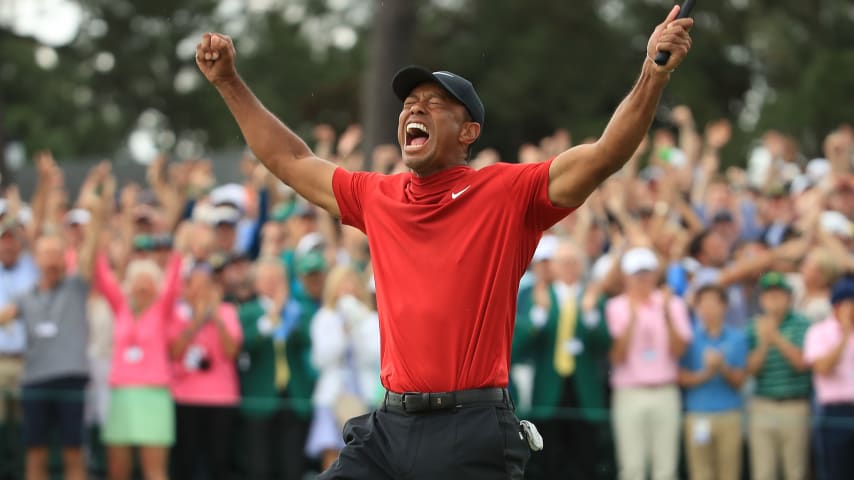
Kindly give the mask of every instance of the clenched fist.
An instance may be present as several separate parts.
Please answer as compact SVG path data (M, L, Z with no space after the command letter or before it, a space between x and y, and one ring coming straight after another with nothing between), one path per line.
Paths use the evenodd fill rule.
M214 84L235 78L237 75L235 64L236 53L231 37L216 33L204 33L201 42L197 45L196 54L196 62L199 68L208 81Z

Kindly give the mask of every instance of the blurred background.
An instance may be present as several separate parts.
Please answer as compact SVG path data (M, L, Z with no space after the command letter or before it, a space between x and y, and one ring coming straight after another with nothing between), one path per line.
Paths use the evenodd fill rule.
M120 164L147 163L163 150L182 158L243 146L235 122L193 64L194 47L204 31L222 31L235 39L241 73L265 104L301 133L309 135L314 124L327 123L338 129L361 122L367 147L393 140L398 106L387 85L397 68L413 63L455 71L474 81L487 107L490 120L478 147L491 146L511 160L520 144L537 141L558 126L569 128L577 139L596 135L635 79L651 27L659 23L671 2L651 0L539 0L533 3L504 0L367 1L363 0L5 0L0 3L0 148L3 182L9 183L35 149L48 148L69 162L108 157ZM726 165L744 162L756 133L772 127L792 137L808 155L818 156L824 134L854 114L851 98L854 70L840 67L854 63L854 5L844 0L726 0L699 4L691 56L667 91L660 119L666 123L668 106L690 104L700 122L719 117L731 118L736 128L723 160Z

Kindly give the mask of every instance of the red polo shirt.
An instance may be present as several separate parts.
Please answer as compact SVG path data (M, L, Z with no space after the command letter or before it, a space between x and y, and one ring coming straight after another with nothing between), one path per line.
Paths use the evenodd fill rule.
M548 162L536 164L496 164L477 171L466 166L454 167L424 178L408 173L394 175L336 170L332 183L344 224L357 227L368 235L376 285L381 338L381 381L387 389L397 392L436 392L507 385L519 282L543 232L573 210L554 206L548 198Z

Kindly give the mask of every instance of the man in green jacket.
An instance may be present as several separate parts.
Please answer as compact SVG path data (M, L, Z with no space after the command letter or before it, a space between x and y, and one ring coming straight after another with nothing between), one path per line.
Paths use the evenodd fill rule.
M299 305L290 295L285 268L278 258L263 258L256 263L253 270L254 288L258 295L240 304L239 314L244 336L241 353L238 359L238 368L242 399L240 408L246 445L243 471L248 479L270 479L277 455L273 455L276 435L275 415L280 404L277 387L285 388L290 374L285 352L277 352L275 334L293 327L299 320Z
M583 293L582 276L584 269L583 253L571 240L558 241L555 237L545 236L535 253L532 268L535 277L534 284L520 291L513 347L514 362L533 364L534 374L530 412L522 412L537 423L543 434L545 445L543 453L533 457L527 472L529 478L586 478L607 477L611 471L610 438L605 409L607 402L607 353L610 347L610 339L599 309L582 313L581 300Z

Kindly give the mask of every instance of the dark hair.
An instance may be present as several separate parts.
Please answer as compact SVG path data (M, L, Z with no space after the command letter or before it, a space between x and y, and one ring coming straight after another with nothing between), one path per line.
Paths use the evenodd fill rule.
M695 293L695 301L699 301L702 296L706 294L716 294L724 305L725 304L728 303L728 298L726 290L721 286L717 284L712 283L701 286Z
M688 252L689 256L696 259L701 253L703 248L703 244L705 240L711 233L711 229L706 229L696 235L691 241L688 246Z

